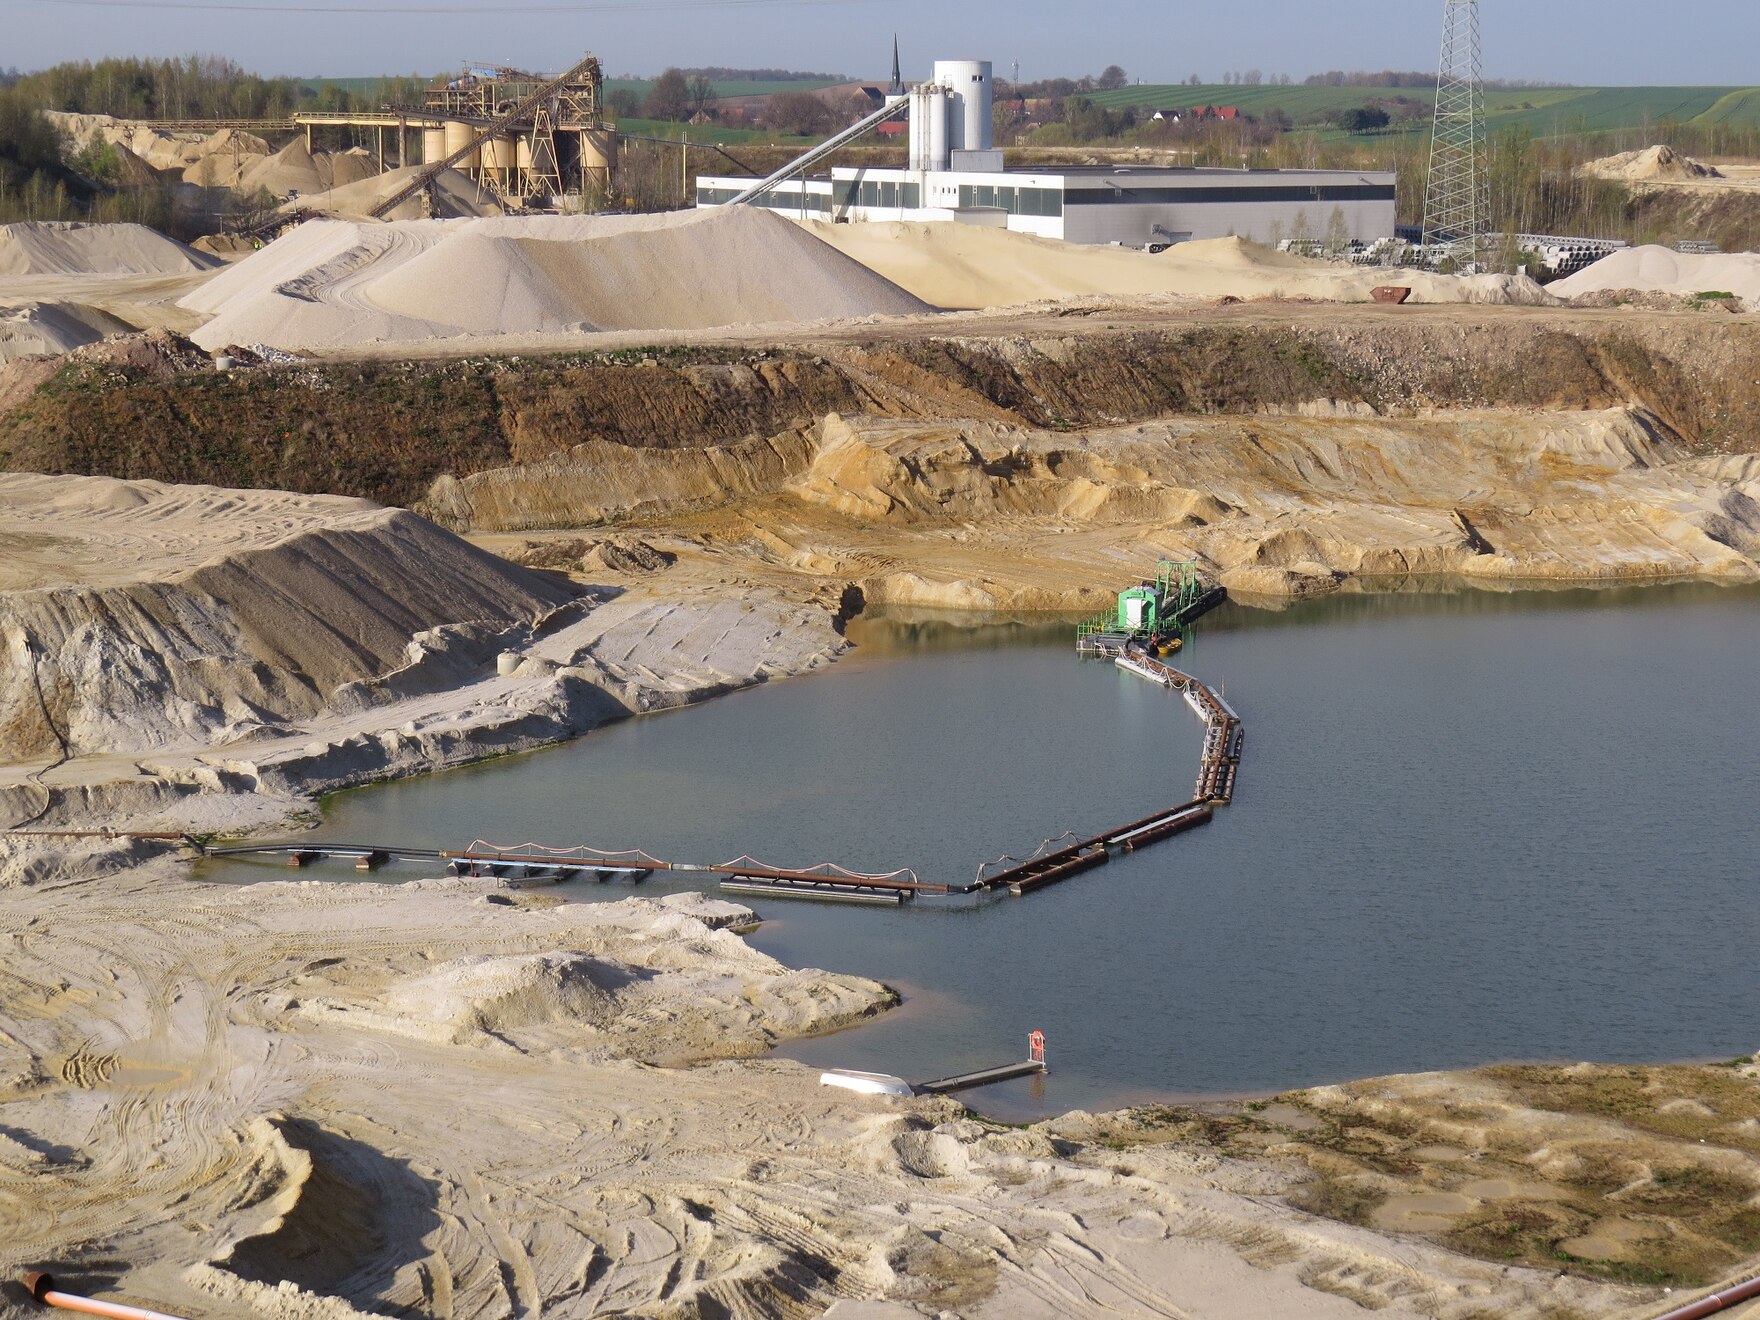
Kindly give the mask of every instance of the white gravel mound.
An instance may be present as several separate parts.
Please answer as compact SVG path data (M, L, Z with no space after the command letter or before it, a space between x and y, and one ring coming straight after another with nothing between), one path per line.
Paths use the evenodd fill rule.
M1662 246L1651 245L1619 250L1549 287L1563 298L1610 290L1648 291L1687 296L1705 292L1727 292L1736 295L1750 312L1760 308L1760 253L1684 254Z
M0 363L31 355L55 355L100 339L109 334L127 332L131 326L95 308L78 303L46 303L33 301L10 307L0 307Z
M169 275L205 271L220 263L141 224L98 224L58 221L30 221L0 225L0 276L73 275Z
M180 303L214 317L192 337L205 347L257 342L294 350L334 348L369 342L567 332L691 329L925 312L925 303L779 216L754 208L727 208L656 215L598 217L518 217L370 224L312 221L227 270Z

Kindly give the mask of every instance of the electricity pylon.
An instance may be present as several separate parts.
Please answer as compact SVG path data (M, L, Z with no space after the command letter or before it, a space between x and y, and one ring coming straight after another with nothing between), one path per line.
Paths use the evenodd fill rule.
M1481 36L1478 0L1444 0L1444 23L1422 233L1423 244L1434 246L1460 269L1481 265L1483 237L1489 218L1489 181L1486 167Z

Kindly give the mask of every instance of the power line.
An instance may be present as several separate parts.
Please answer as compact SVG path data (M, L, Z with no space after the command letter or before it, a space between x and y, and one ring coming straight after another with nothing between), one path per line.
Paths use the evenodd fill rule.
M1460 269L1477 269L1482 256L1481 242L1489 217L1489 184L1485 159L1484 101L1479 0L1444 0L1444 23L1421 243L1444 248Z

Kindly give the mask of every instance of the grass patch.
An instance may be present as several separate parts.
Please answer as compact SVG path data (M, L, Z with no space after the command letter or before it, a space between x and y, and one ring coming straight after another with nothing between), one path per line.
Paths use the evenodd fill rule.
M1558 1113L1602 1116L1655 1135L1684 1140L1706 1140L1750 1150L1760 1150L1760 1137L1731 1132L1730 1125L1749 1119L1760 1119L1760 1085L1728 1068L1688 1065L1637 1068L1603 1067L1587 1069L1514 1064L1486 1069L1484 1074L1508 1088L1515 1100L1529 1107ZM1670 1108L1670 1101L1693 1102Z
M1386 1201L1388 1194L1384 1189L1366 1186L1348 1176L1342 1177L1321 1175L1297 1188L1288 1198L1290 1203L1300 1209L1325 1218L1362 1226L1368 1225L1375 1211Z

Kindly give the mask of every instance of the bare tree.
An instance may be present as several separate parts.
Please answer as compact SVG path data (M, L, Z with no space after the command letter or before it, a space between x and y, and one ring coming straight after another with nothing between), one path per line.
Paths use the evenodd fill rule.
M689 88L684 74L678 68L668 68L654 83L643 104L644 118L677 122L689 117Z
M1125 70L1116 63L1107 67L1101 74L1096 83L1096 88L1100 90L1114 90L1121 89L1128 85L1128 76Z
M1297 211L1290 229L1290 241L1296 245L1305 245L1312 241L1312 233L1308 216L1305 208Z
M820 97L808 92L784 92L770 96L764 116L766 125L779 133L801 136L816 136L826 133L833 126L834 116L831 107Z
M1335 205L1329 217L1324 241L1326 254L1331 257L1338 257L1348 248L1350 240L1349 227L1342 207Z
M712 81L701 74L688 79L686 90L687 108L692 116L703 111L715 97L715 91Z

